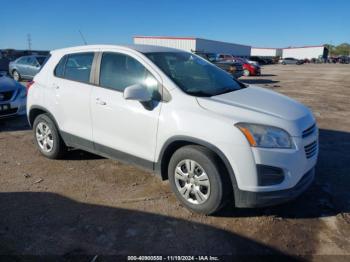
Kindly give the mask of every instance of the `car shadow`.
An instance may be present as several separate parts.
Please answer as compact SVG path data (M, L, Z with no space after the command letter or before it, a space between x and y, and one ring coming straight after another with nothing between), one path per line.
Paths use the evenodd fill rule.
M315 218L333 216L340 214L350 223L350 218L349 214L350 210L350 175L350 133L346 132L324 129L319 129L319 156L318 163L316 167L316 174L315 181L309 189L296 199L288 203L273 207L256 209L240 209L229 207L216 214L223 217L249 217L271 215L284 218Z
M270 74L262 74L259 76L264 77L273 77L278 75Z
M78 202L55 193L39 192L13 192L11 193L0 193L0 254L3 259L5 255L18 255L16 261L22 261L20 255L61 255L65 259L60 261L79 261L79 256L87 255L91 257L82 261L92 261L95 255L124 255L125 260L127 255L220 255L243 256L247 256L251 259L259 255L266 255L268 259L272 255L286 255L271 247L231 232L210 226L181 219L134 210ZM226 259L231 261L232 257Z
M255 78L253 79L240 79L240 81L246 84L272 84L279 83L280 81L268 79L263 79Z
M98 155L85 151L78 149L69 149L62 159L63 160L89 160L106 159L103 157Z

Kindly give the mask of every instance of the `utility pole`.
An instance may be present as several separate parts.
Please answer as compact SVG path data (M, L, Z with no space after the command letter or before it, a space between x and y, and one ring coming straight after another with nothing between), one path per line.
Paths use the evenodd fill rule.
M28 50L31 50L32 46L32 43L31 34L27 34L27 38Z

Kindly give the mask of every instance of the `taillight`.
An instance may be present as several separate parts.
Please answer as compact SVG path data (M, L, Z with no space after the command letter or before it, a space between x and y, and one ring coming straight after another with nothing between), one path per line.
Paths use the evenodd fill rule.
M26 86L27 93L27 95L30 88L35 82L33 81L29 81L31 82L28 82Z

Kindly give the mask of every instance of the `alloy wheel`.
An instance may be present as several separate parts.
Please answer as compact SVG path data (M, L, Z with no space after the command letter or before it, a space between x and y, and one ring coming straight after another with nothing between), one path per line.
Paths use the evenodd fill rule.
M36 136L37 142L39 146L44 152L48 153L52 151L54 143L53 136L51 130L47 124L43 122L41 122L37 125L36 130Z
M196 161L189 159L185 159L178 163L175 169L175 182L177 189L181 195L184 199L192 204L202 204L209 198L210 192L210 183L209 178L205 171Z

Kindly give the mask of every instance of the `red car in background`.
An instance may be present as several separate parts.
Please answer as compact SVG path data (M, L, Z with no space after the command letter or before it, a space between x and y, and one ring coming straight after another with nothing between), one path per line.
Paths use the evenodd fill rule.
M260 76L261 74L261 69L259 65L250 63L249 61L243 58L238 57L234 57L234 61L242 63L243 67L243 75L246 76Z

